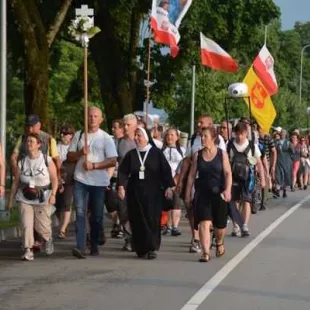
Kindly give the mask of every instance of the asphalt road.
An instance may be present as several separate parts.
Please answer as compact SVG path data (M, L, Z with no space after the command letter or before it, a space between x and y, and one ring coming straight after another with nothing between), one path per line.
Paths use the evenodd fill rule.
M156 310L160 309L179 310L207 309L248 310L310 310L310 201L310 191L299 191L289 194L288 198L271 200L267 211L260 212L252 217L251 228L252 235L248 238L235 238L227 236L225 244L227 253L221 258L216 258L213 252L211 261L207 263L198 263L199 256L188 252L190 237L186 219L182 221L182 237L164 237L158 259L153 261L137 259L133 253L126 253L121 250L122 240L110 239L102 249L100 257L90 257L85 260L77 260L71 256L71 249L74 244L73 236L67 240L55 242L55 254L51 257L47 257L42 254L37 256L33 262L20 262L20 242L16 240L0 243L0 310L23 310L46 309L57 310L80 309L95 310L99 309L112 310Z

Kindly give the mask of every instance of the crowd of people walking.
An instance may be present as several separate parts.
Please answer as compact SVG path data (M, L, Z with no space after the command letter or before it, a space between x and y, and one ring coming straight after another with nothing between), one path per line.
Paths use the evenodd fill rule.
M150 132L145 123L132 113L112 122L112 136L100 128L103 121L102 110L93 106L88 112L88 132L76 130L69 124L62 126L59 133L60 139L58 143L51 135L42 131L38 115L27 115L25 126L25 134L19 138L11 157L13 181L8 201L8 209L12 208L15 200L19 205L23 235L23 260L33 260L35 252L44 248L47 255L54 254L51 219L54 212L60 223L56 238L67 239L72 207L76 214L76 245L72 250L72 255L80 259L86 258L88 254L98 257L101 245L105 243L104 224L105 208L110 215L112 222L111 238L124 238L123 250L134 252L140 258L155 259L160 248L162 235L180 236L182 232L179 225L183 209L185 210L191 231L189 252L201 253L199 262L208 262L211 257L211 250L214 245L216 258L225 254L225 239L227 224L230 217L233 226L231 235L237 237L249 237L251 214L266 210L268 197L287 197L289 188L292 192L299 188L306 191L309 182L310 164L309 138L300 134L298 130L293 131L289 137L284 129L277 127L271 135L249 119L244 117L234 124L226 120L216 127L210 115L201 115L198 119L195 134L188 139L188 143L182 143L179 129L155 124ZM5 168L3 155L0 148L0 196L5 193Z

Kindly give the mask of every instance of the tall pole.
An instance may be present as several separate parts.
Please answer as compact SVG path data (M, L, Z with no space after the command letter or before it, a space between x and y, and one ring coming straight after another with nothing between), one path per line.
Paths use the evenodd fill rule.
M151 34L149 38L148 50L148 54L147 69L147 77L146 94L145 112L146 118L146 127L148 128L149 107L150 99L150 79L151 61Z
M86 29L83 29L83 33L79 35L81 36L80 37L79 41L81 42L83 48L84 56L84 142L86 148L88 145L88 89L88 63L87 65L88 58L88 54L89 36ZM89 20L88 21L88 26L89 26L88 30L91 30L94 25L94 20L93 18L94 14L94 10L87 7L89 6L85 5L82 5L81 8L75 10L76 18L77 19L79 24L84 18ZM85 155L85 161L87 161L87 155Z
M265 26L265 31L264 44L265 46L267 44L268 30L268 26Z
M190 135L192 136L194 133L194 127L195 109L195 77L196 67L197 66L193 65L192 70L192 88L191 105L191 112L190 129Z
M302 96L302 87L303 71L303 55L306 48L310 47L310 44L308 44L304 46L301 51L300 64L300 73L299 90L299 106L301 106Z
M6 63L7 55L7 1L1 1L1 36L0 40L1 50L1 55L0 66L1 66L0 89L0 140L2 148L4 159L6 154L6 117L7 95L7 76L6 78L7 70L7 61ZM5 210L5 197L1 197L0 206L0 219L6 219Z
M0 133L1 134L0 139L4 156L5 156L6 152L6 117L7 95L7 81L6 77L7 71L7 61L6 63L7 55L7 15L6 17L7 11L7 1L1 1L1 58L1 75L0 96L1 111L0 115L1 119L0 120L1 124Z
M86 148L88 145L88 50L87 46L84 46L84 137L85 141L84 141ZM87 160L87 155L85 155L85 160Z

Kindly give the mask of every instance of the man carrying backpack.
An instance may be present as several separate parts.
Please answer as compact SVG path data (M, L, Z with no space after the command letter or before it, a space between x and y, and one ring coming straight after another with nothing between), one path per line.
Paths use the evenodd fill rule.
M248 225L250 220L251 210L250 204L252 200L251 192L254 188L255 179L254 170L255 164L261 181L261 187L265 188L265 181L263 168L261 160L261 153L256 143L247 139L248 131L247 125L243 122L239 122L235 128L235 138L229 141L227 146L227 150L231 163L233 183L232 190L232 198L231 203L235 203L239 202L239 206L243 205L243 217L244 223L241 229L242 236L246 237L250 235ZM234 225L233 235L238 235L239 226Z

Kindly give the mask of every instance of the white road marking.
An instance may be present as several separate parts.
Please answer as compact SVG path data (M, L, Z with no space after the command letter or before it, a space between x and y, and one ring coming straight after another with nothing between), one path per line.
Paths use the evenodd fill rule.
M248 244L234 257L220 270L207 282L205 283L181 309L182 310L196 310L205 300L212 292L239 264L243 260L270 234L286 219L292 214L306 202L310 199L310 194L298 203L291 208L282 215L271 224L254 239Z

